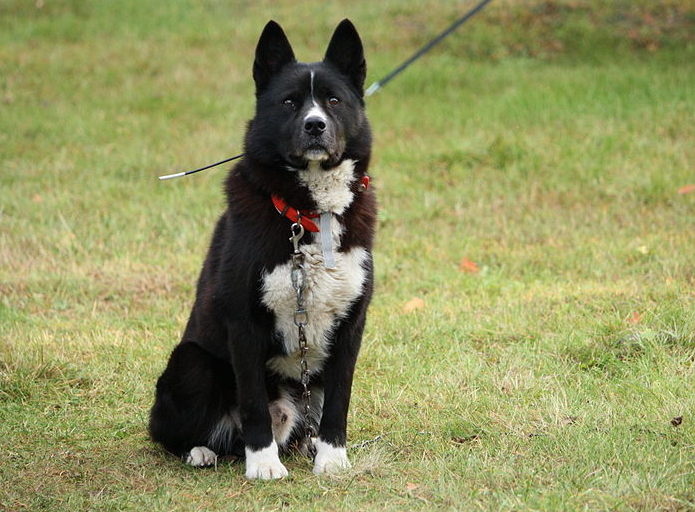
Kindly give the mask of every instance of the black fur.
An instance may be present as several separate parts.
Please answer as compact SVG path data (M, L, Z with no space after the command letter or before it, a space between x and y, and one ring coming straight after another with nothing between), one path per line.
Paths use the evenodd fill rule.
M373 275L371 254L377 205L372 189L358 193L359 179L366 174L370 156L371 132L364 112L363 89L366 67L359 35L347 19L337 27L322 63L298 63L284 33L277 23L270 21L260 37L253 67L257 101L256 116L250 121L245 139L245 157L231 170L226 181L227 208L218 221L198 282L196 299L180 344L175 348L157 384L155 403L151 411L150 428L151 437L173 453L181 456L195 446L207 446L218 454L242 455L245 447L258 451L273 442L269 404L283 388L298 397L301 389L297 380L274 374L266 368L266 361L284 350L275 327L275 314L262 303L261 290L263 275L289 260L293 247L288 240L290 221L279 215L269 199L273 193L295 208L305 210L317 209L309 190L299 183L296 170L308 166L307 151L316 150L326 155L320 166L330 170L346 159L357 160L351 185L355 199L337 219L345 227L337 252L362 247L370 254L364 265L367 276L360 295L333 331L329 352L321 372L312 377L312 386L324 388L324 403L318 437L335 446L345 446L347 416L353 373L373 287ZM314 73L313 96L327 114L325 133L319 136L306 130L304 115L311 106L310 77ZM239 412L242 428L211 446L210 434L222 417L234 410ZM330 104L331 98L338 98L338 104Z

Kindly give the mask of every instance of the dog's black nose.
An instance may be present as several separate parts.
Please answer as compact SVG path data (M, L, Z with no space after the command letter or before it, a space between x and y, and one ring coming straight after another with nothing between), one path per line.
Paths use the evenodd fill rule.
M312 117L305 119L304 130L311 135L316 136L322 134L326 129L326 124L323 118L317 117Z

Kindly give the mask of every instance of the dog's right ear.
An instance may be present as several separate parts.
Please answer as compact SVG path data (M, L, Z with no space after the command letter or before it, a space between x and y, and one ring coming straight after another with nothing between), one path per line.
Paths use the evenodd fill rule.
M295 57L291 46L284 32L278 23L271 20L266 25L259 39L256 50L255 59L253 66L253 77L256 84L256 93L259 94L264 90L271 78L277 73L286 65L295 61Z

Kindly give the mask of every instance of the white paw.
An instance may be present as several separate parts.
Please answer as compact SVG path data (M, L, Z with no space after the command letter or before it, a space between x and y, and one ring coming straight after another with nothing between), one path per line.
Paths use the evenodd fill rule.
M336 472L350 468L351 465L348 459L345 447L336 447L319 439L315 443L317 450L314 464L313 473L318 475Z
M257 451L250 450L247 446L245 450L246 454L246 469L245 476L249 479L260 479L264 480L277 479L284 477L288 475L288 471L280 461L278 454L278 446L274 440L269 446Z
M211 466L216 464L217 460L217 455L211 450L203 446L201 446L192 448L190 452L184 456L184 462L192 466L197 467Z

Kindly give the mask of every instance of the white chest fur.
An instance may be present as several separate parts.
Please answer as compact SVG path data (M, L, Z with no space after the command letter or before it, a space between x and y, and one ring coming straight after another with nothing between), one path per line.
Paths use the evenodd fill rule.
M335 251L335 268L325 268L320 233L308 233L304 235L312 237L311 243L299 247L305 258L307 287L304 293L305 305L309 317L305 332L309 346L308 365L312 372L319 371L327 355L331 336L339 321L346 316L352 303L361 295L366 275L364 265L368 257L365 248L357 247L345 252ZM289 261L264 275L262 283L262 301L275 315L275 331L282 336L285 355L271 358L267 363L269 368L282 375L293 378L299 378L300 368L298 334L294 319L296 307L296 295L291 284L291 262ZM353 193L349 187L354 178L353 171L355 162L347 160L337 167L328 171L315 167L299 172L299 180L308 188L321 212L343 213L353 199ZM334 218L331 235L334 247L338 247L344 227Z
M300 247L304 255L307 272L307 287L304 293L305 305L308 315L308 322L305 328L305 332L310 350L308 354L308 367L314 372L320 369L328 351L328 342L337 323L346 316L351 305L361 294L366 272L363 265L367 257L366 249L356 248L344 253L338 251L335 255L336 267L329 269L324 266L320 242ZM262 296L264 304L275 313L275 329L282 337L286 356L277 356L268 361L268 366L276 372L288 377L298 378L300 373L298 331L294 321L294 315L296 308L296 295L292 287L290 278L291 262L274 268L263 280Z
M345 160L334 169L324 170L318 165L309 165L307 169L298 171L299 181L308 188L320 212L330 212L341 215L351 203L354 195L350 188L351 182L355 180L354 173L355 160Z

